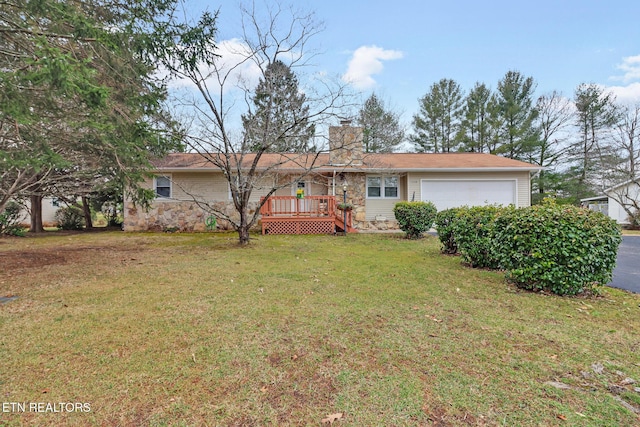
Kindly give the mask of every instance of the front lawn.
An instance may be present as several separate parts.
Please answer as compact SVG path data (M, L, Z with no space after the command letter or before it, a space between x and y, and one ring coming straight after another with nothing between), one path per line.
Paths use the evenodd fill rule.
M519 291L505 282L500 273L462 268L459 258L440 255L437 237L409 241L398 235L301 236L255 236L248 247L237 247L234 234L132 234L106 232L27 238L0 238L0 296L18 296L0 307L0 388L3 404L0 425L209 425L214 426L321 425L323 419L339 426L575 425L600 426L638 425L640 374L640 297L607 287L599 298L564 298Z

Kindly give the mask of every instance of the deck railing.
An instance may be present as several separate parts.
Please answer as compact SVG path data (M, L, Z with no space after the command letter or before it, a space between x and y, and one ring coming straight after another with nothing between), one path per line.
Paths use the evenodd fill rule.
M306 196L302 199L295 196L270 196L260 209L260 214L264 217L280 216L285 217L319 217L334 216L336 211L336 200L335 196ZM264 199L265 198L261 198L261 203Z

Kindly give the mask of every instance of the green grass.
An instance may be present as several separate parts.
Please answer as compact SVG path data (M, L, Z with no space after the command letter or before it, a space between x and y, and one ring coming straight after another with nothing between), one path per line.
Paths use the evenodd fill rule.
M458 258L440 255L436 237L411 242L396 235L305 236L255 236L249 247L237 247L234 234L132 234L105 232L18 239L0 239L0 296L17 295L18 299L0 306L0 390L3 402L90 402L91 413L0 413L0 425L220 425L319 425L328 414L344 413L335 425L366 426L548 425L605 426L640 425L640 419L616 398L638 408L640 400L633 384L620 385L626 377L640 381L640 297L607 287L599 298L565 298L519 291L505 282L500 273L463 268ZM557 381L571 388L559 389L546 383Z

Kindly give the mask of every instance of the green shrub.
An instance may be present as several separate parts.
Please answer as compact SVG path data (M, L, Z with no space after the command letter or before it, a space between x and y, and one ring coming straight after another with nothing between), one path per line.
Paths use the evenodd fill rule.
M460 211L460 208L450 208L437 213L435 220L436 227L439 239L442 244L441 251L447 254L454 254L458 253L458 249L453 230L454 230L454 225L456 218Z
M545 290L561 295L572 295L595 290L597 285L605 284L610 281L616 260L618 246L621 241L621 234L616 222L600 213L568 205L557 205L548 202L541 205L504 212L496 218L495 225L494 243L500 266L507 270L506 275L507 279L522 288L532 290Z
M84 228L85 224L84 214L82 210L75 206L69 206L60 208L56 211L55 218L56 219L58 228L64 230L80 230Z
M498 269L499 265L494 252L494 246L492 241L494 221L497 214L503 210L512 208L506 208L495 206L478 206L474 207L468 207L458 208L459 210L452 225L452 232L455 237L458 251L465 262L469 263L472 267Z
M414 239L422 237L422 234L429 230L433 225L437 211L435 205L431 202L400 202L395 204L394 209L394 214L399 224L400 229L405 232L407 238Z
M5 206L3 211L0 214L0 234L25 237L25 230L20 223L21 211L20 205L15 202L8 202Z

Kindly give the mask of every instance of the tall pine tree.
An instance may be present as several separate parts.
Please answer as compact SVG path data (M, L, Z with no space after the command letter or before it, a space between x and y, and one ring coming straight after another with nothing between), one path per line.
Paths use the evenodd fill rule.
M462 120L459 133L457 138L462 144L462 150L470 152L489 152L491 144L490 145L492 131L491 122L491 114L490 110L492 105L491 101L492 95L491 90L483 83L478 82L465 99L465 103L462 114Z
M254 105L253 110L242 116L244 131L243 145L251 151L282 152L304 152L315 151L315 147L311 143L315 133L315 125L309 122L309 107L306 103L306 95L299 91L297 78L289 66L279 59L267 65L264 74L257 86L252 100Z
M415 133L413 139L417 150L421 152L448 152L457 151L458 145L456 138L460 126L463 103L463 91L458 83L450 79L441 79L438 83L434 83L427 94L420 101L420 112L414 116L413 124Z
M496 148L496 154L500 154L510 158L525 160L538 142L538 134L534 122L538 114L534 103L533 96L536 86L532 77L524 77L519 71L508 71L503 79L499 81L496 93L497 122L495 125L501 145Z
M385 153L392 152L404 139L404 130L399 122L399 116L393 112L388 110L378 96L374 92L365 102L358 114L357 120L357 124L363 127L363 135L364 149L366 153Z

